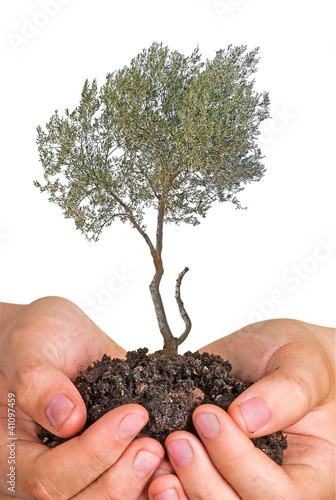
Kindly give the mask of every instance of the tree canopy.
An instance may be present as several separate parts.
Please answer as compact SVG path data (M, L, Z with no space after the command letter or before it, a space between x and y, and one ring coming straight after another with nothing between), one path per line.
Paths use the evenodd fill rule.
M97 240L102 230L116 219L135 222L144 230L144 212L147 207L158 208L159 200L165 198L164 222L198 224L214 201L230 201L240 207L236 194L248 183L259 180L264 172L261 153L257 140L260 122L269 116L269 98L267 93L257 93L254 89L254 80L249 77L256 71L258 49L247 52L246 46L232 47L218 51L213 59L202 62L198 47L188 57L157 43L153 43L149 49L144 50L131 61L130 65L107 75L106 83L98 91L97 82L85 82L79 105L71 112L67 109L62 117L56 110L45 129L38 127L38 146L46 183L40 190L48 192L51 200L62 208L66 217L73 217L77 227L90 239Z
M37 145L44 172L45 184L35 181L36 186L49 193L49 200L59 205L67 218L73 218L77 227L89 239L97 240L103 230L115 220L128 221L142 235L149 247L155 267L155 274L150 287L161 333L172 355L190 331L191 323L180 296L180 285L187 268L177 277L176 298L186 329L180 337L174 338L170 331L159 291L160 281L163 275L162 252L163 226L165 222L199 224L214 201L230 201L241 208L236 195L250 182L260 180L264 173L261 150L258 145L259 126L262 121L269 117L269 97L267 92L259 93L255 91L254 75L258 62L258 48L248 52L246 46L230 46L225 50L219 50L212 60L203 61L198 47L187 57L156 42L133 58L128 66L108 74L104 85L99 90L96 80L85 82L79 104L73 111L66 110L62 117L56 110L44 128L38 127ZM157 210L157 225L155 242L146 232L145 213L148 208Z

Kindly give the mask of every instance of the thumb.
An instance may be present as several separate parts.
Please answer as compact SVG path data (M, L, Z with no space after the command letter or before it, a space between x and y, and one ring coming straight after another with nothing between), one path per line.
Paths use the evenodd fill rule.
M310 339L299 339L287 343L278 348L271 357L268 363L265 375L246 390L229 406L228 413L244 432L251 437L257 437L285 429L295 424L311 411L315 407L323 403L328 397L332 390L332 377L328 362L320 344Z
M20 356L6 366L3 371L7 381L9 391L15 394L17 406L28 416L54 434L61 437L70 437L83 428L86 420L86 410L84 402L79 392L69 378L55 367L50 361L38 356L37 352L29 358L24 358Z

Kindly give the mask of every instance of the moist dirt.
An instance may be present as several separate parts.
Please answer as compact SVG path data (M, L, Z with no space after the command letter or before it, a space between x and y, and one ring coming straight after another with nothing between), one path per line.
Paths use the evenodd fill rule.
M146 408L149 414L149 421L145 428L139 433L138 437L148 436L158 440L163 446L167 435L176 430L186 430L198 436L192 422L192 414L196 407L202 404L213 404L227 410L231 402L251 384L231 375L231 365L219 356L206 353L201 354L188 352L173 359L168 359L162 355L161 351L148 355L148 349L141 348L136 351L128 352L125 360L113 359L106 355L80 374L74 382L84 401L87 409L87 421L81 433L107 412L121 405L132 403L136 403ZM252 439L253 443L278 464L282 464L283 452L287 447L287 440L280 431L267 436ZM57 446L67 440L56 436L42 428L38 435L42 442L51 447Z

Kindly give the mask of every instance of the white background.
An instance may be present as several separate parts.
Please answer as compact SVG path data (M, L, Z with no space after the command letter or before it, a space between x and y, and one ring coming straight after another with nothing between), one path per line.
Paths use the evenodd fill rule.
M98 243L89 243L75 228L73 221L64 219L62 212L33 186L33 179L42 180L42 167L39 162L36 144L36 125L45 125L54 110L75 109L85 80L97 78L100 87L104 82L106 74L129 63L130 59L155 40L188 55L198 44L204 57L212 58L218 49L245 43L249 49L259 46L261 59L256 77L256 89L270 91L272 120L264 124L260 140L267 172L261 181L247 186L238 198L249 210L236 210L228 203L215 205L200 226L167 226L164 237L165 274L162 289L169 319L175 334L181 334L183 327L174 299L175 278L185 265L191 267L182 285L182 296L193 323L193 331L181 350L193 350L250 322L277 317L290 317L325 326L335 326L336 233L335 228L335 70L335 2L331 0L314 1L224 0L129 0L124 1L102 0L9 0L1 2L1 169L0 192L0 257L1 301L26 303L47 295L65 296L85 309L98 325L127 350L147 345L151 350L162 347L148 288L153 272L150 254L141 236L129 226L117 223L106 230Z

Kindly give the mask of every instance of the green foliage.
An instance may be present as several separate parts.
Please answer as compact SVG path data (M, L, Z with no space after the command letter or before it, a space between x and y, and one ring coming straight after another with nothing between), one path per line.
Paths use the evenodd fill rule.
M267 93L256 93L251 75L255 72L258 61L258 49L247 52L246 46L232 47L218 51L213 59L202 62L198 47L187 57L160 44L154 43L131 61L130 65L107 75L106 82L99 91L96 82L85 82L79 105L73 112L66 110L64 116L54 113L44 130L39 126L37 140L40 158L44 169L45 184L35 183L41 190L49 193L49 199L59 205L67 218L74 218L77 227L90 239L98 239L102 230L117 218L124 222L128 220L138 229L145 230L144 217L146 208L164 207L164 222L198 224L214 201L232 201L239 209L240 205L235 195L249 182L260 180L264 172L261 153L257 143L260 123L269 116L269 98Z

